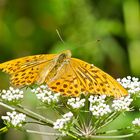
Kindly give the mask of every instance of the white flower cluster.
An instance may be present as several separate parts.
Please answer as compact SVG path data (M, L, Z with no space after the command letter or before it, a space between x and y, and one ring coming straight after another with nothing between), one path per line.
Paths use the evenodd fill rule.
M47 85L41 85L41 86L37 88L32 90L32 92L36 94L37 98L43 102L49 104L58 102L59 100L60 93L54 93L50 90L49 89Z
M89 110L91 111L93 115L97 117L100 116L105 116L103 115L107 114L111 112L110 106L109 108L109 105L105 104L105 101L106 95L99 95L101 96L97 95L95 96L91 95L89 98L90 105Z
M130 108L129 107L131 103L133 100L130 96L129 94L128 96L124 97L122 97L118 99L113 100L113 102L112 106L115 111L130 111Z
M124 88L128 90L128 92L134 94L140 92L140 83L139 79L134 77L128 76L126 78L120 79L120 78L116 80L124 87Z
M85 99L81 99L78 97L74 98L72 98L68 99L68 100L67 104L71 106L73 109L77 109L83 107L85 104L86 99L85 101Z
M2 90L0 94L1 99L5 101L12 102L20 101L23 97L23 91L18 89L14 89L13 87L9 87L9 89L7 90Z
M25 121L26 115L22 113L20 113L18 114L17 112L13 111L12 113L8 112L7 111L7 116L3 116L1 117L4 121L6 125L9 125L13 127L22 127L22 125Z
M140 118L134 118L136 119L132 121L132 123L135 127L136 126L140 127Z
M63 130L67 128L67 125L71 120L73 116L73 113L71 112L67 112L69 113L64 114L62 118L61 119L57 119L56 122L54 122L53 126L54 124L53 128L55 129L62 130L63 128Z

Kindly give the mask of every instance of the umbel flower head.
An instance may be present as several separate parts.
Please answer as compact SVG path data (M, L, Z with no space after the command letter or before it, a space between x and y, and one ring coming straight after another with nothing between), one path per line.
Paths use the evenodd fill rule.
M67 112L69 113L64 114L61 119L57 119L56 122L55 121L53 125L55 126L52 128L57 129L61 131L66 130L68 130L66 129L70 126L69 125L71 122L73 115L73 113L71 112Z
M112 109L113 107L115 111L130 111L131 110L129 106L130 106L130 105L133 100L130 95L129 95L125 97L120 97L122 98L118 99L113 100Z
M83 99L80 99L80 97L75 97L77 98L72 98L68 99L67 104L69 105L74 109L78 109L84 106L85 105L85 101L87 100Z
M100 95L94 95L96 96L91 95L88 100L89 100L90 104L89 110L91 111L93 115L97 117L100 116L104 116L106 114L111 113L111 111L110 106L105 103L106 95L102 95L98 96Z
M139 78L128 76L121 79L119 78L116 80L126 89L127 89L130 94L136 94L140 92L140 83Z
M9 89L7 90L2 90L0 93L0 98L4 101L6 102L17 103L21 102L22 98L23 100L24 94L23 96L23 91L19 89L14 89L13 87L9 87Z
M32 90L32 92L36 94L37 98L44 103L48 103L46 104L50 105L58 102L59 100L60 93L52 93L54 92L50 90L47 85L42 85L38 87L37 88Z
M25 122L26 116L26 115L22 113L18 113L14 111L12 112L7 112L7 116L3 116L1 117L4 121L4 122L8 127L12 127L17 128L22 127L23 123Z

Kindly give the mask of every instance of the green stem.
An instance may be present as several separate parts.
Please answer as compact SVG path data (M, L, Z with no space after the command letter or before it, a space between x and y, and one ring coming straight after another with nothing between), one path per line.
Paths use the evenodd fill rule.
M43 135L52 136L59 136L64 137L66 135L59 133L52 133L42 132L31 130L24 130L28 133L35 134ZM68 132L67 131L67 135L75 139L79 140L81 140L72 134Z
M43 120L48 123L53 124L53 121L50 120L42 116L41 115L34 112L26 108L21 106L22 105L18 105L19 108L24 110L26 112L34 116L35 116L40 119Z
M0 105L4 107L13 111L17 110L16 109L2 102L0 102Z
M102 120L104 121L98 123L101 123L98 125L100 126L96 128L96 131L100 129L110 123L114 120L119 116L119 114L115 112L116 113L111 114L111 116L106 119L108 120L104 119Z
M35 134L43 135L52 136L66 136L64 134L58 133L52 133L42 132L31 130L24 130L28 133Z
M67 135L75 139L80 140L80 139L71 133L67 132Z
M104 132L96 133L96 135L108 134L113 133L120 131L131 129L130 125L129 127L122 128L113 130L111 130Z
M131 134L117 136L94 136L92 135L88 138L98 138L111 139L124 138L131 137L135 134L133 133L129 133Z
M46 122L46 121L31 115L26 113L26 112L21 111L17 110L19 112L26 114L27 117L28 115L28 117L40 122L41 122L46 125L52 127L53 127L53 124L51 123Z
M46 125L46 123L41 123L37 121L26 121L26 123L32 123L42 125Z
M91 133L95 131L99 124L100 124L101 118L99 118L95 121L94 126L91 130Z
M0 130L0 134L3 133L4 133L8 131L8 128L5 126L6 127L2 127Z
M10 110L15 111L26 114L27 116L33 119L46 124L47 125L51 127L53 127L53 121L49 120L42 116L36 113L24 108L20 106L17 106L21 108L20 109L16 108L14 108L4 103L0 102L0 105Z

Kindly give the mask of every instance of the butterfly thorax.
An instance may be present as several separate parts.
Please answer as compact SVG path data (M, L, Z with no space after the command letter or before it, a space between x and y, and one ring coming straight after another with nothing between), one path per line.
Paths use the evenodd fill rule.
M56 58L54 58L53 62L50 68L48 73L47 73L46 77L43 77L44 80L40 81L43 83L44 81L48 81L46 82L49 83L53 81L55 78L56 80L57 75L61 70L64 66L64 65L68 65L70 61L71 56L71 52L68 50L65 51L57 55Z
M64 51L57 56L57 61L56 59L57 63L62 63L66 61L71 58L71 51L70 50L66 50Z

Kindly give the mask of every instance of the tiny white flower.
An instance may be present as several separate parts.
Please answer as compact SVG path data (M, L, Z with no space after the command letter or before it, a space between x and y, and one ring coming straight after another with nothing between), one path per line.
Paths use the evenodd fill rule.
M6 90L2 90L2 93L5 94L6 92Z
M65 114L62 116L65 118L69 117L67 118L69 118L73 117L73 113L71 112L69 112Z
M140 127L140 118L134 118L136 119L132 121L132 123L135 127L136 126Z
M1 116L2 119L5 120L9 122L10 121L10 117L8 116Z
M37 89L33 89L30 91L34 93L36 90Z
M10 89L11 91L15 89L13 87L9 87L9 91Z

